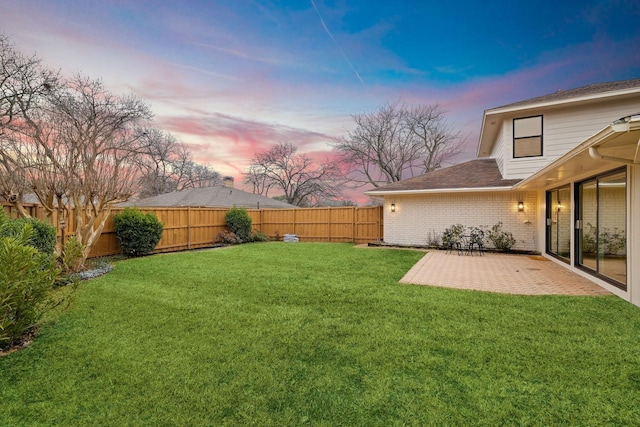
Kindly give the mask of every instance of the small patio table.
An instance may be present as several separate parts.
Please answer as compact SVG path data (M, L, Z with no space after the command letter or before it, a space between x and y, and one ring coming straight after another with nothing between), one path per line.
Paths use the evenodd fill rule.
M456 242L456 246L458 250L458 255L466 254L472 256L473 256L474 249L478 254L482 256L484 251L483 236L476 234L472 234L470 235L464 235L460 236L460 241Z

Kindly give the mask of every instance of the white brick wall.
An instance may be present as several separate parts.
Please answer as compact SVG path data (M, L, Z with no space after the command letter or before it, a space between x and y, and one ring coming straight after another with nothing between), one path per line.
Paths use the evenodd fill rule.
M426 245L431 236L441 237L442 232L452 225L460 223L468 227L484 225L490 227L502 220L504 231L512 232L517 241L513 249L538 251L537 235L538 213L536 192L520 192L507 191L503 192L457 193L445 193L414 195L385 196L384 229L384 241L391 244L414 245ZM525 206L524 212L517 212L517 201L523 201ZM391 203L396 205L396 212L391 212Z

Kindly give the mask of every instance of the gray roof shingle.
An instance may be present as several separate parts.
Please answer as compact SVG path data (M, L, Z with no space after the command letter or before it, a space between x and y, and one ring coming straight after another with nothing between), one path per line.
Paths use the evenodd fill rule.
M489 110L507 109L521 107L542 103L555 102L588 96L590 96L612 92L636 88L640 88L640 78L626 80L592 84L572 89L564 90L559 90L553 93L533 98L512 103L498 107Z
M379 192L386 192L420 190L470 189L489 188L510 187L521 181L518 179L507 180L503 179L495 159L485 159L478 159L429 172L417 177L404 180L370 191L372 193Z
M266 197L236 189L223 186L216 186L204 188L196 188L164 194L153 197L127 202L120 205L123 206L158 207L176 207L180 206L189 207L218 207L223 208L238 207L250 209L254 209L258 208L263 209L279 209L296 208L296 206Z

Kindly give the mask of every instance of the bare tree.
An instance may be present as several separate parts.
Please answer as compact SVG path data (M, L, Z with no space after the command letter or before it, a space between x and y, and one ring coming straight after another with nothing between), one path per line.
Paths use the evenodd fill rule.
M323 199L339 197L340 191L339 170L335 163L327 162L320 164L315 163L310 157L304 154L297 154L297 147L290 143L279 143L269 150L255 154L245 178L246 183L253 185L254 193L266 196L270 189L281 190L287 203L302 206L316 205L318 201Z
M460 153L465 142L460 133L447 123L444 111L437 105L410 107L397 103L384 105L374 112L352 115L357 128L348 133L347 137L339 139L335 145L341 155L341 159L349 173L349 181L358 185L372 184L376 187L401 180L409 176L415 176L438 168L445 161Z
M180 154L180 146L177 140L172 134L164 132L155 128L148 128L143 131L141 137L145 147L147 155L143 156L139 159L143 172L140 178L140 197L150 197L174 191L176 187L176 179L173 175L173 163Z
M273 187L274 183L269 178L267 174L263 173L264 171L263 167L257 164L253 164L249 166L248 171L245 175L245 183L252 186L252 192L255 194L259 194L264 196L268 196L269 190Z
M16 50L8 38L0 33L0 197L14 204L17 210L24 216L27 212L22 205L22 197L29 188L28 183L25 177L24 164L15 151L15 145L10 136L13 126L22 123L22 118L24 114L37 108L42 104L45 96L57 85L58 75L42 66L40 60L34 56L26 56Z
M208 187L221 184L222 182L220 174L208 166L194 162L190 152L185 144L180 143L172 134L153 128L143 131L143 138L148 155L141 158L142 165L144 172L141 178L141 184L140 197L150 197L174 191L179 191L190 188Z
M177 190L179 191L190 188L202 188L214 186L222 184L222 179L219 173L207 165L200 164L189 160L181 164L181 168L180 170L182 178L179 183Z
M57 210L64 216L73 211L77 239L84 248L83 257L86 258L100 235L114 204L128 200L137 190L140 170L137 158L145 153L142 135L138 130L145 121L152 117L147 105L134 96L116 96L104 88L102 82L77 75L58 89L47 94L47 102L40 108L22 112L21 125L13 127L7 138L11 143L13 155L23 167L24 177L46 211L50 214Z
M420 149L418 158L419 166L423 173L431 171L441 167L442 163L450 159L460 153L464 147L465 140L462 136L461 131L456 131L451 124L446 121L446 111L442 109L437 105L427 105L414 107L406 109L405 123L412 138Z

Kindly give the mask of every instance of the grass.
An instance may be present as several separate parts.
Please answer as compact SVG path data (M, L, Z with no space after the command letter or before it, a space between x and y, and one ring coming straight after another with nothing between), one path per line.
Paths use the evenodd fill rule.
M273 425L362 426L425 425L635 425L640 424L640 309L615 297L526 297L403 285L396 283L422 254L417 252L361 249L346 244L267 243L238 246L226 249L161 255L118 262L110 274L82 284L70 309L46 325L33 346L0 359L0 425L168 425Z

